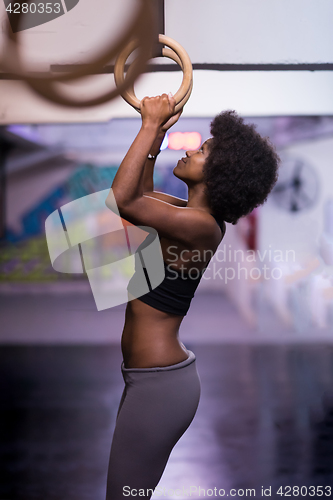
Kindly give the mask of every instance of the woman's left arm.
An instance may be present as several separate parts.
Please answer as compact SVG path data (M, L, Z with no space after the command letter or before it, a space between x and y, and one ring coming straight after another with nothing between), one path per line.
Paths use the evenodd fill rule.
M148 226L153 228L162 236L180 241L190 245L209 235L211 231L209 220L209 215L202 211L190 208L176 206L161 200L144 195L143 175L147 156L159 132L161 125L167 121L174 113L175 102L174 98L164 95L152 98L144 98L141 104L142 125L140 130L119 168L112 184L112 194L106 199L106 205L112 209L114 197L121 217L136 225Z

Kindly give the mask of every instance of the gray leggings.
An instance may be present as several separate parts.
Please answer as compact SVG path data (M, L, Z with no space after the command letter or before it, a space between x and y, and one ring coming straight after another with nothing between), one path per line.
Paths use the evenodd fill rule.
M165 367L147 368L134 368L126 369L122 364L122 371L125 383L125 387L120 404L111 448L107 486L106 500L121 500L125 498L150 498L161 477L172 449L191 423L196 412L200 396L200 382L196 368L195 355L189 350L189 358L177 364ZM145 491L145 496L141 495L140 489ZM130 490L134 490L132 494L128 494Z

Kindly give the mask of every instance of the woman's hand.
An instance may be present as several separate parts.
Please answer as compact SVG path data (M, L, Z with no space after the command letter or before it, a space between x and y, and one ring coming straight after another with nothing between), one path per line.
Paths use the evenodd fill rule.
M141 110L142 122L143 126L148 125L156 127L158 131L161 131L163 126L167 126L166 131L173 124L173 120L178 114L174 115L175 104L176 104L174 97L170 94L162 94L161 96L151 97L145 97L141 102ZM170 125L168 125L168 121L172 121ZM175 123L179 117L175 119Z
M160 125L154 142L150 151L151 156L156 156L160 152L160 148L163 141L166 133L178 120L183 112L183 107L180 111L172 115L167 121ZM151 112L152 106L156 106L157 102L156 101L161 97L166 96L166 94L162 94L164 95L157 98L144 98L141 103L141 109L144 113L143 120L149 119L149 114L147 117L145 113ZM174 98L171 93L167 96L170 102L171 100L171 108L174 112ZM155 99L155 102L151 101Z
M164 134L177 122L181 115L183 111L183 107L179 112L175 114L165 123L161 127L160 131Z
M158 154L160 151L161 145L164 139L166 132L177 122L183 111L183 109L181 109L181 110L170 118L165 124L160 127L158 134L151 149L150 154L154 156Z

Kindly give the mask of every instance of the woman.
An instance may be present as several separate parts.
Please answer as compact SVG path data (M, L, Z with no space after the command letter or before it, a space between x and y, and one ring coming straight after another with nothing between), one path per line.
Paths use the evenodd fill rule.
M212 138L205 141L199 150L187 152L185 157L178 161L173 173L188 185L188 201L153 191L153 167L165 133L178 119L181 113L174 114L175 101L171 94L152 98L144 98L141 103L142 127L120 166L112 184L112 189L121 217L134 224L153 227L159 235L165 266L165 277L160 286L139 298L128 302L122 340L124 391L120 405L111 449L108 478L107 500L119 500L123 498L150 498L162 474L172 449L190 424L196 412L200 394L200 384L195 364L195 357L179 340L178 334L180 325L188 309L201 275L225 234L225 221L233 223L263 203L276 181L278 158L272 146L233 112L225 112L215 118L211 127ZM198 271L187 275L194 268Z

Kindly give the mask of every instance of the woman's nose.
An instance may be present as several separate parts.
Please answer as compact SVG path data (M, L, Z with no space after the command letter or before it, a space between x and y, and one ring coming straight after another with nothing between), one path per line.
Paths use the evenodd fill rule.
M200 150L201 149L198 149L194 150L186 151L186 156L189 157L190 157L194 154L199 152Z

